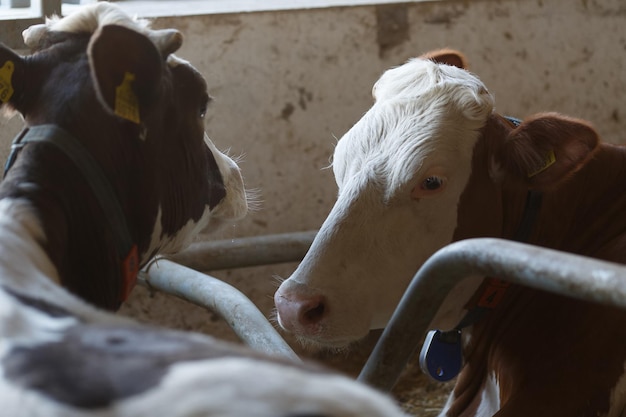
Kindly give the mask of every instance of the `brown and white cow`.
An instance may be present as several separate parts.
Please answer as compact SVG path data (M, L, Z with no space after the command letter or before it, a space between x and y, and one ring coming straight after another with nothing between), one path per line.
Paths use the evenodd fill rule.
M179 250L197 230L230 221L244 214L247 208L241 177L235 163L217 151L204 134L203 118L208 100L205 81L191 65L171 55L183 42L178 31L156 32L129 18L111 3L99 3L79 9L76 14L27 31L24 38L37 52L23 57L0 45L0 95L6 105L22 113L29 130L20 137L0 189L0 415L10 417L241 417L400 417L404 415L391 399L349 378L315 366L263 355L204 336L142 325L96 308L91 303L113 309L119 304L132 281L123 280L120 240L124 225L139 253L139 266L159 252Z
M175 30L150 30L145 22L131 19L110 3L102 3L61 19L54 19L26 30L23 37L34 53L23 57L4 47L0 49L1 94L4 106L19 111L24 117L26 130L9 162L10 167L0 187L0 198L29 201L43 230L40 240L54 267L49 276L90 303L109 309L117 309L133 286L137 269L155 255L180 250L199 231L232 221L246 214L247 204L241 175L235 162L217 150L204 131L204 115L210 100L204 79L192 66L171 54L182 45L182 34ZM80 169L75 159L87 166ZM96 165L96 172L84 173Z
M344 346L366 335L370 329L384 327L413 275L430 255L452 241L473 237L497 237L514 239L519 229L529 189L543 198L535 220L524 231L528 243L617 262L626 260L626 149L601 142L589 123L554 113L535 114L518 124L495 113L493 98L478 77L465 70L465 58L457 52L448 50L428 54L384 73L373 88L374 105L337 144L332 164L339 189L337 200L304 260L274 295L279 325L306 341L329 347ZM466 331L463 367L442 416L623 416L626 411L626 311L514 286L507 289L500 304ZM477 279L444 304L440 310L454 317L446 331L459 322L469 299L480 296Z

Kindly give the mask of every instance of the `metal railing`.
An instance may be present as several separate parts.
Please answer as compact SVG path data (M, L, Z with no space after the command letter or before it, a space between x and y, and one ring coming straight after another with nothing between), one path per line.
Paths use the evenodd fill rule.
M357 379L383 391L390 391L408 362L422 343L428 326L448 293L460 280L473 275L495 276L509 282L588 301L626 308L626 266L563 252L496 238L476 238L453 243L437 251L417 272ZM312 231L194 244L190 249L170 258L158 260L141 273L140 280L144 284L204 307L222 316L243 342L258 350L298 358L296 355L251 301L233 287L214 278L175 263L180 262L201 270L212 270L286 262L296 262L302 260L316 233Z
M295 233L278 234L209 242L200 242L193 244L186 250L169 258L159 258L153 261L140 273L138 281L143 285L172 295L208 309L222 317L241 340L252 348L268 353L281 355L300 360L297 356L254 303L238 290L227 283L199 271L211 271L249 266L301 261L311 244L316 231Z
M138 278L139 283L151 288L173 295L197 305L202 306L221 316L240 339L252 348L266 353L288 357L295 360L299 358L257 307L245 295L235 288L213 277L164 259L159 259L154 261L145 269L141 272Z
M414 277L359 376L359 380L384 391L390 391L409 360L422 343L428 326L448 292L461 280L472 275L492 276L517 284L561 295L618 307L626 308L626 266L507 240L488 238L476 238L453 243L436 252L420 269Z

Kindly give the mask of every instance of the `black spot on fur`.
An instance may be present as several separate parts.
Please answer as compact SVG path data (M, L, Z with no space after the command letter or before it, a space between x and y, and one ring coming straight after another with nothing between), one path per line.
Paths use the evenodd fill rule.
M277 365L302 367L312 372L327 372L322 368L308 364L299 364L286 359L269 357L240 346L220 342L205 336L144 326L78 325L69 329L61 340L34 346L13 348L2 360L5 378L27 389L34 390L59 402L85 409L96 409L105 407L119 400L143 393L158 385L173 364L184 361L207 360L226 357L238 357L257 358L263 361L271 361Z
M10 288L1 285L2 291L11 296L24 305L38 310L52 317L58 318L65 317L70 317L74 316L71 312L58 305L53 304L45 300L17 292Z

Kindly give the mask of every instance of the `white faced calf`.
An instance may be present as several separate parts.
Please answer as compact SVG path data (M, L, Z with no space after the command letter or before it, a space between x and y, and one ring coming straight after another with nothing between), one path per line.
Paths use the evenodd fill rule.
M375 105L339 142L335 152L334 169L339 189L337 201L302 263L275 295L279 324L303 339L326 346L341 346L363 337L369 329L385 326L408 283L425 259L451 241L473 237L500 237L622 263L626 262L626 148L600 143L598 135L589 123L554 113L536 114L518 123L494 113L492 99L479 79L465 70L445 64L451 60L463 67L461 56L450 51L418 59L386 72L374 87ZM513 285L502 292L498 305L463 331L470 334L463 346L464 365L443 414L450 416L573 416L623 415L626 404L626 312L615 308ZM484 287L469 286L442 305L441 310L458 313L448 330L461 319L464 308L489 295L489 279ZM528 216L525 207L529 201L535 214Z
M509 121L493 113L494 100L481 81L463 68L465 58L451 51L442 51L419 58L384 73L373 88L374 106L339 140L334 154L333 167L339 190L337 200L304 259L290 278L283 282L275 295L279 324L307 341L329 346L343 346L366 335L370 329L384 327L413 275L426 259L443 246L458 238L486 236L511 237L529 189L551 189L569 177L588 161L598 142L597 134L586 123L554 114L539 115L528 119L517 128ZM541 171L550 152L557 155L554 164ZM563 243L544 243L557 249ZM573 236L568 243L581 240Z
M438 64L427 59L415 59L405 65L386 72L373 88L375 104L339 142L334 153L333 167L339 191L337 201L304 259L290 278L282 284L275 296L279 322L282 327L308 340L332 346L341 346L364 336L370 329L384 326L413 274L432 253L451 241L456 224L457 204L470 175L472 151L492 110L493 100L482 83L470 73L452 66Z

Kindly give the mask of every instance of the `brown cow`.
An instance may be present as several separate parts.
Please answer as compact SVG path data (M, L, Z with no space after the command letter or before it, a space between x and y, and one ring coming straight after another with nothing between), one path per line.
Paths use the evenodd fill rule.
M452 241L473 237L501 237L618 262L626 261L626 149L602 143L589 123L554 113L536 114L519 123L495 113L493 98L479 79L464 69L466 59L456 51L436 52L387 71L374 86L375 104L337 144L333 166L339 190L337 202L320 230L310 250L293 275L282 284L275 296L280 325L305 340L325 346L343 346L366 335L369 329L384 327L413 275L430 255ZM626 411L626 312L620 310L512 285L501 292L502 298L494 309L465 330L464 366L442 415L453 416L620 416ZM448 316L446 331L461 321L465 308L476 305L474 300L487 297L478 282L441 306ZM525 215L525 206L534 207L535 215Z

